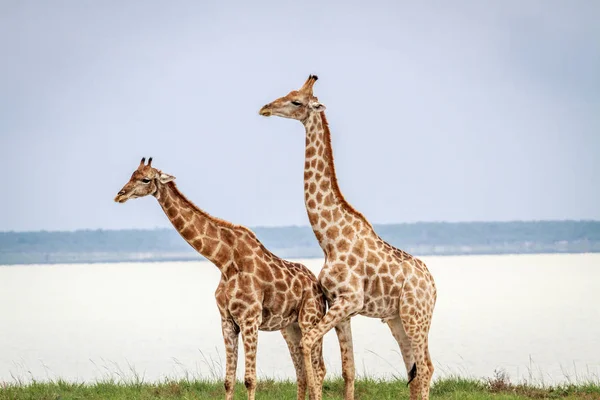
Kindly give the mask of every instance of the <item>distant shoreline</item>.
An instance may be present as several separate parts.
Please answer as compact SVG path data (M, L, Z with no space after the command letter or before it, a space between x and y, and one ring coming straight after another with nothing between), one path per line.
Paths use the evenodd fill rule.
M202 257L187 257L185 258L158 258L138 259L134 258L126 259L95 260L82 258L81 260L65 260L46 262L27 262L7 264L0 263L0 267L36 266L67 265L71 265L80 264L84 265L91 264L108 264L131 263L159 263L182 262L188 263L197 262L208 262L208 260ZM460 253L428 254L411 254L420 258L427 257L460 257L471 256L475 257L480 256L525 256L548 255L563 255L586 254L598 254L600 251L592 252L543 252L539 253L535 252L527 253ZM323 255L319 256L281 257L293 261L324 259Z
M600 221L516 221L512 222L482 222L386 224L373 226L377 233L391 244L416 256L500 255L505 254L559 254L600 253ZM96 263L182 261L200 261L204 259L187 244L174 229L163 228L151 230L84 230L68 232L0 232L0 265ZM254 231L266 247L280 257L290 259L307 259L322 258L323 254L310 227L291 226L287 227L255 227Z

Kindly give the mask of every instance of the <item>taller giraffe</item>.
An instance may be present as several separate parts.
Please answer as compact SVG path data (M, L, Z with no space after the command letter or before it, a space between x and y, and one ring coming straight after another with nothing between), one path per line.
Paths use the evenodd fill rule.
M312 74L301 88L262 107L259 113L264 116L277 116L299 120L303 123L306 133L304 180L305 203L312 228L325 256L325 262L318 280L331 306L323 319L305 335L302 341L305 364L309 361L311 348L326 332L335 327L341 348L343 376L345 381L345 400L354 399L354 380L355 372L350 317L359 314L380 319L387 323L401 350L410 383L410 399L415 400L421 395L423 400L429 399L429 388L434 368L428 351L428 335L437 294L433 278L423 262L407 253L392 246L379 237L365 217L347 202L340 191L336 177L329 127L324 113L325 107L313 94L313 86L318 78ZM314 384L309 376L309 387Z
M321 394L320 390L325 374L325 368L322 355L322 340L318 341L312 352L312 365L306 368L300 347L300 341L304 333L321 319L325 313L326 303L316 278L304 265L283 260L266 249L250 229L215 218L197 207L178 190L173 177L151 166L152 157L146 166L144 157L127 183L117 194L115 201L122 204L130 199L153 195L173 225L184 239L197 251L219 268L221 276L215 295L221 317L222 329L226 350L226 375L225 382L226 400L233 400L238 353L238 335L242 333L245 356L245 381L249 400L255 400L256 378L256 351L258 330L269 331L280 330L288 346L296 370L298 386L297 395L298 400L305 400L307 373L313 374L316 368L316 377L310 376L311 383L316 378L317 383L309 393L310 400L319 400Z

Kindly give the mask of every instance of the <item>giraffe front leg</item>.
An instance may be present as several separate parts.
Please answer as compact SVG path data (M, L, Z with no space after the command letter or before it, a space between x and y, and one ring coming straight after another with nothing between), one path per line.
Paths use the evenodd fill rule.
M335 327L352 314L362 309L362 297L355 295L346 297L338 297L327 312L321 321L318 322L314 327L304 334L301 344L304 357L304 362L307 373L307 380L310 393L316 398L317 388L311 355L312 350L317 340L321 340L324 335L330 330ZM348 371L354 371L354 363L353 358L346 358L346 367ZM345 397L345 400L353 400L353 389L345 392L352 397Z
M351 319L349 318L338 324L335 328L339 343L342 363L342 374L345 384L345 400L354 399L355 364L354 361L353 344L351 326Z
M249 321L244 321L244 324L241 328L243 342L245 354L245 378L244 382L248 393L248 400L255 400L255 394L257 382L256 381L256 357L258 333L259 321L257 318Z
M222 332L225 344L226 354L226 373L224 385L226 393L226 400L233 400L234 396L235 383L236 379L236 372L238 356L238 345L239 329L233 320L227 319L222 319Z

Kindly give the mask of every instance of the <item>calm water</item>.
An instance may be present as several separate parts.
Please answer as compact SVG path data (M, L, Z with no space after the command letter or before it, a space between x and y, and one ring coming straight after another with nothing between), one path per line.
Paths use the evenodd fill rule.
M57 378L85 381L107 378L132 377L134 371L148 380L188 375L212 377L214 372L221 378L224 354L218 313L213 295L219 279L218 269L206 262L111 264L0 267L0 381ZM505 369L513 380L525 378L547 383L564 381L568 377L598 377L600 373L600 254L569 255L424 257L437 282L439 295L430 338L432 357L437 368L436 375L459 374L480 377L491 377L495 369ZM353 326L357 372L374 376L405 375L399 350L386 325L375 319L354 317ZM284 341L278 332L260 332L257 370L262 377L295 378ZM340 374L339 350L333 330L325 336L325 355L329 374ZM305 264L317 274L323 260L304 260ZM238 375L243 377L243 354L241 350Z

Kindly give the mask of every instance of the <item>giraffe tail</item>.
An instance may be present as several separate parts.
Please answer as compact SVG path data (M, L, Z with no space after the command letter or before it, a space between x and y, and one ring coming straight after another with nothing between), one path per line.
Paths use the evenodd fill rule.
M417 372L417 367L415 362L412 367L408 374L408 379L407 386L413 381L416 376Z

